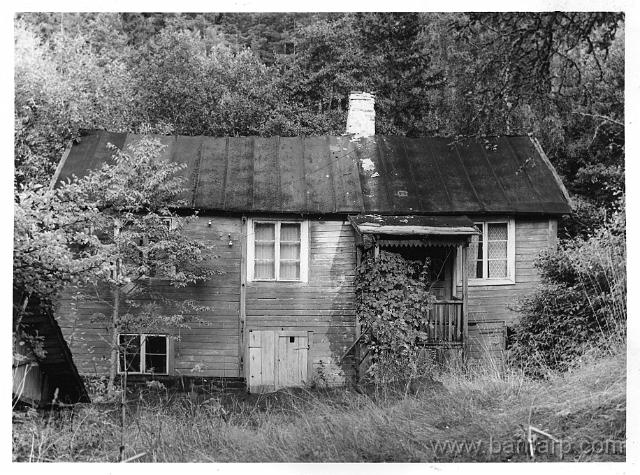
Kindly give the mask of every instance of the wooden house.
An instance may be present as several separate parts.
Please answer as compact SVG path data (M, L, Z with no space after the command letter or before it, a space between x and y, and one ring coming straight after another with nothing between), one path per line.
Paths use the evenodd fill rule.
M178 291L213 308L206 316L210 325L181 330L177 342L160 335L136 335L142 353L164 357L162 368L152 367L153 375L198 375L212 377L245 378L253 391L300 384L318 374L337 384L353 377L356 365L352 357L343 358L360 334L355 315L354 271L361 252L395 251L414 258L430 257L438 266L435 289L439 300L424 320L435 344L466 348L470 355L503 349L505 329L518 317L511 308L517 298L531 291L539 278L533 262L542 250L555 247L558 217L570 213L569 198L559 177L536 140L528 136L508 136L483 139L415 138L375 135L373 97L363 92L352 95L346 136L250 137L159 136L166 159L186 163L189 208L200 213L189 232L212 246L218 257L216 265L226 273L206 283ZM60 302L57 315L81 373L107 372L108 352L102 328L88 317L96 308L86 308L69 298ZM64 155L54 179L81 176L111 157L107 143L122 148L139 139L138 135L96 131L87 134ZM138 372L150 373L141 362Z

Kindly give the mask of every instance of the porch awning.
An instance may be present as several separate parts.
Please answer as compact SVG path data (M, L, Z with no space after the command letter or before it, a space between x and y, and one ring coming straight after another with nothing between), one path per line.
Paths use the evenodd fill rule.
M365 215L349 216L349 219L356 230L361 234L369 234L399 236L450 236L466 237L480 233L473 223L467 216L420 216L416 215L392 216L386 216L369 214Z

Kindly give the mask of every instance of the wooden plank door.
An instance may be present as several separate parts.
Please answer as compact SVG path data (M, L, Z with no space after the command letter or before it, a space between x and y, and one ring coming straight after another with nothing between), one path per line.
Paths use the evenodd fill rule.
M248 346L249 356L249 379L247 383L251 393L261 393L274 391L277 389L276 384L275 372L276 364L276 343L277 333L272 331L256 331L254 330L249 332L249 342Z
M291 387L302 386L308 379L308 369L307 371L308 358L309 340L307 335L289 335L281 333L278 339L277 374L276 383L278 387Z

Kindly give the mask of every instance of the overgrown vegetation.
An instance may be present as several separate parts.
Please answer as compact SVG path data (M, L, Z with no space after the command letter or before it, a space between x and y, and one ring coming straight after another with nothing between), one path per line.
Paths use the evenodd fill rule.
M541 273L542 283L535 292L521 301L519 306L520 320L516 327L511 355L518 364L537 374L542 374L547 370L566 369L586 352L599 350L604 353L615 351L624 344L626 337L627 306L625 217L622 204L620 210L600 228L588 237L565 242L557 252L548 253L540 258L537 265Z
M229 394L178 394L165 391L159 384L145 389L141 397L129 397L125 430L125 459L138 456L137 462L409 462L532 461L526 441L529 425L540 429L563 441L563 461L625 461L626 373L625 356L622 348L617 354L585 364L545 380L531 380L518 371L498 372L491 366L476 368L473 373L455 372L436 376L441 382L416 386L409 395L403 388L374 388L366 395L348 389L283 391L264 396ZM118 460L120 440L119 406L94 404L50 414L31 412L14 413L13 456L14 461L81 461L102 462ZM559 461L558 456L545 451L544 440L537 439L534 460Z
M428 340L428 336L423 327L424 317L436 299L430 290L429 273L430 262L423 263L419 261L408 260L396 253L381 251L377 257L370 253L356 271L356 317L362 326L363 340L371 350L373 359L368 371L379 383L389 379L406 379L414 377L424 371L424 364L429 362L420 357L421 350L420 345Z

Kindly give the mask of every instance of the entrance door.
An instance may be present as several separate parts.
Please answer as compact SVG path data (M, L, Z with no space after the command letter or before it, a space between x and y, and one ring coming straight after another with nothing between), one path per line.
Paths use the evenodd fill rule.
M308 379L309 372L308 368L309 360L308 354L310 337L309 332L281 331L268 331L250 330L249 335L248 359L249 365L249 372L248 385L250 393L260 393L271 392L283 387L289 387L302 386Z

